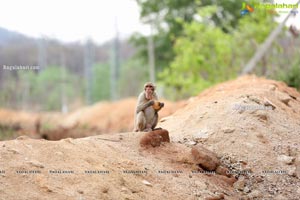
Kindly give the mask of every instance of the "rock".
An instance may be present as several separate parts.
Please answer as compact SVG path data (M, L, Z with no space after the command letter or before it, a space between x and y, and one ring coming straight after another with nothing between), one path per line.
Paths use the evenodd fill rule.
M23 135L18 137L17 136L16 140L27 140L31 138L25 135Z
M218 195L217 195L210 197L205 198L205 200L221 200L225 199L224 196L224 194L220 194Z
M227 127L223 129L223 132L226 133L231 133L235 131L235 128L229 128Z
M243 192L245 193L249 193L251 191L249 187L247 186L245 187L244 188Z
M263 182L264 180L262 176L256 176L255 179L256 182L259 183Z
M266 98L264 98L264 106L271 107L272 111L273 110L276 108L276 105L268 99Z
M8 149L6 150L15 154L20 154L20 152L18 150L14 149Z
M152 184L146 180L143 180L142 182L144 185L152 187Z
M37 161L29 161L28 163L33 166L40 168L44 168L44 165L41 163Z
M188 141L186 144L186 145L191 146L193 146L197 144L197 142L193 141Z
M288 94L281 92L278 91L277 93L276 91L276 95L279 100L285 104L288 105L289 101L292 99Z
M151 132L145 133L140 140L140 146L143 147L148 147L153 146L151 147L156 147L160 146L163 140L162 136L155 134L152 130Z
M266 111L261 110L257 110L255 113L257 114L255 116L264 121L267 121L268 120L268 116L266 112Z
M160 146L161 143L164 142L170 142L169 133L167 130L163 129L159 129L157 130L151 131L145 134L144 135L140 140L140 146L144 147L149 146L155 147Z
M216 169L220 164L220 162L215 153L203 147L203 146L198 145L193 147L192 148L191 152L193 157L194 163L198 165L202 168L206 170L212 171Z
M288 165L292 164L295 159L294 157L283 155L279 155L277 158L277 160L283 163Z
M296 170L295 169L296 178L297 176L299 180L300 178L300 156L298 156L295 162Z
M108 193L109 189L108 187L104 187L101 189L102 193ZM122 188L123 188L123 187L122 186Z
M207 139L209 136L210 135L207 129L203 129L205 130L200 130L200 131L194 134L193 134L192 138L193 136L193 140L197 141L203 139Z
M229 169L225 167L221 166L218 166L216 170L216 172L217 174L225 176L230 177Z
M239 177L238 181L233 184L233 187L238 190L243 191L246 184L245 178L241 176L242 177Z
M158 130L157 130L152 131L156 134L161 136L162 137L162 141L164 142L168 142L169 144L170 140L169 133L166 129L160 129Z
M233 186L233 185L237 180L233 177L229 177L231 178L221 175L216 175L218 178L219 179L227 183L228 185Z
M281 194L277 195L274 199L275 200L287 200L290 198L286 198L288 197L281 195L283 194Z
M288 175L291 176L297 177L296 171L296 167L292 167L288 169L287 172Z
M204 189L202 190L207 189L207 184L206 186L205 182L201 181L197 181L199 180L195 181L195 184L197 187L198 188L201 190Z
M83 194L85 193L81 190L77 190L77 191L79 194Z
M254 198L261 199L263 197L262 193L258 190L253 190L252 192L247 195L250 199L256 199Z

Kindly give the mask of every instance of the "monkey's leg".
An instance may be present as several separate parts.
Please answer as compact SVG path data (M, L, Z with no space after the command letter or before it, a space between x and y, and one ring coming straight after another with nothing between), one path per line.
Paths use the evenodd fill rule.
M143 131L145 129L146 125L146 120L144 112L140 112L137 114L136 121L136 127L135 129L139 131Z
M156 127L156 126L158 122L158 113L156 112L153 119L152 124L152 128L151 126L152 130Z

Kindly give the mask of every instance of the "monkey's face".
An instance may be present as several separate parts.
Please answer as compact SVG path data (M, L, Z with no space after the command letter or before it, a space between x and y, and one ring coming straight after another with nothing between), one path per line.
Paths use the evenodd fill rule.
M154 87L148 86L145 88L146 98L148 99L152 99L153 91L154 91L153 88Z

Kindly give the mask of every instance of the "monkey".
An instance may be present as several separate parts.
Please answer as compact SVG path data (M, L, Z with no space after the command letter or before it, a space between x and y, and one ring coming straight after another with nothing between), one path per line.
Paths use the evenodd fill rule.
M155 91L155 86L152 82L147 82L144 86L144 91L139 94L136 108L135 112L134 129L135 132L141 131L145 131L146 132L151 131L156 127L158 120L158 112L163 106L164 108L164 103L158 102L158 97Z

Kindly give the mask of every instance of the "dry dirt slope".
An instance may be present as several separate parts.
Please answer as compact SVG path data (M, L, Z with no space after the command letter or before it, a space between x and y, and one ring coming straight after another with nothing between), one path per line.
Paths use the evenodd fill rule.
M265 198L292 199L300 199L300 113L300 95L295 89L287 87L284 83L282 83L253 76L247 76L218 85L205 91L198 96L190 100L187 106L179 110L171 116L161 120L160 126L169 130L173 140L184 144L193 145L199 142L225 159L223 160L229 160L244 169L249 169L254 172L250 176L260 176L264 180L259 183L255 182L258 177L245 177L245 180L247 188L241 186L241 190L258 190Z
M205 199L223 194L226 199L300 199L299 181L300 171L299 155L300 107L300 94L294 90L281 83L249 76L225 83L205 91L198 96L190 99L189 104L171 116L163 119L159 126L170 130L171 143L156 148L144 149L140 148L138 143L139 139L144 133L122 133L108 134L78 139L66 139L58 141L35 140L23 136L15 140L0 142L0 199L122 199ZM196 168L189 162L191 146L201 144L216 153L221 160L239 180L232 186L221 179L216 175L195 174L190 172ZM159 170L174 170L171 174L158 173ZM98 174L91 174L90 170L98 170ZM135 174L125 170L137 170Z

